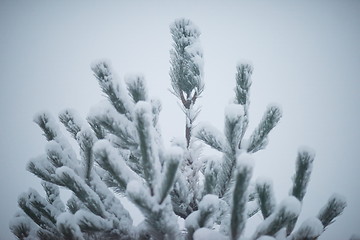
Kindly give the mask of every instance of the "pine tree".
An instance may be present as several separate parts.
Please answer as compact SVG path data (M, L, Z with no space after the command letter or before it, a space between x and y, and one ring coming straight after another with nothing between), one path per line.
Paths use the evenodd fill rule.
M62 132L57 120L45 111L33 117L48 142L45 148L45 153L29 161L26 169L41 179L45 197L32 188L18 197L20 210L10 222L10 229L18 239L64 240L107 239L228 239L235 240L242 239L247 220L256 214L261 214L264 220L249 239L285 239L294 240L317 239L344 210L346 203L342 196L333 195L317 215L306 220L296 228L297 221L310 177L315 156L311 149L299 149L290 196L279 203L275 200L271 181L266 179L252 180L253 160L251 155L265 148L268 143L269 134L281 119L282 113L278 106L272 105L267 108L262 119L254 130L247 135L249 116L251 77L253 70L252 64L242 63L236 67L234 102L226 107L223 133L212 126L200 123L194 129L194 122L200 111L194 104L204 91L203 72L203 57L199 42L200 32L189 19L178 19L170 27L173 40L170 74L172 92L179 100L186 119L184 143L175 140L170 148L164 148L158 123L161 105L158 100L149 98L145 81L142 76L129 77L123 82L115 78L109 63L99 62L92 65L92 71L109 103L94 107L85 121L78 116L74 110L68 109L59 114L59 120L79 146L75 149ZM122 207L121 198L127 198L140 210L144 217L142 224L134 226L129 210ZM199 153L201 142L220 152L221 158L208 158L204 161L200 160ZM69 189L73 195L64 203L60 196L61 188ZM179 227L179 217L185 220L185 229Z

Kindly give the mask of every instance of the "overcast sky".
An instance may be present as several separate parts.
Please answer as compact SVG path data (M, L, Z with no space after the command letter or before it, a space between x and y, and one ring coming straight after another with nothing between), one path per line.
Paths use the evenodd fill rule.
M169 52L171 45L169 26L175 19L181 17L189 18L201 29L201 44L204 52L205 66L204 70L206 88L198 104L202 106L202 111L197 121L206 121L223 130L224 108L234 95L236 63L242 59L250 60L254 64L253 84L251 89L250 130L255 128L268 104L277 103L283 107L283 117L278 126L270 135L270 143L266 149L254 155L256 163L254 177L265 176L273 179L277 201L287 196L294 172L297 149L301 146L309 146L316 151L313 175L306 195L300 220L316 215L332 193L337 192L347 197L348 205L343 215L322 235L321 240L347 239L353 234L360 234L359 144L360 134L360 78L360 1L248 1L114 1L12 1L0 0L0 147L0 240L14 239L8 228L8 222L17 209L17 195L31 187L43 193L38 179L24 170L28 160L44 152L45 140L40 130L32 121L33 114L42 110L49 110L54 116L67 107L76 108L84 118L92 106L104 99L90 70L90 64L99 59L108 59L119 76L134 73L142 73L147 80L151 96L159 98L163 104L160 122L165 143L174 136L182 137L184 130L184 118L175 98L169 91Z

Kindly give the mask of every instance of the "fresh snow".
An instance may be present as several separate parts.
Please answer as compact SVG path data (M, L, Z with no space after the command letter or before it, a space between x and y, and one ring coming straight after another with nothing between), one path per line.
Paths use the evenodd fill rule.
M64 211L57 219L57 228L61 230L59 231L69 232L70 230L71 234L76 238L72 238L75 240L84 240L84 239L79 226L76 221L75 217L71 213L65 212Z
M228 118L230 122L235 122L244 115L244 110L242 105L238 104L229 104L225 109L225 114L226 118Z
M292 239L296 240L297 239L312 239L316 238L321 235L321 234L324 230L324 229L323 225L319 219L315 217L311 217L311 218L306 219L301 225L298 230L294 233L294 237L290 239Z
M287 219L292 219L296 218L299 214L301 210L301 204L295 197L291 196L289 196L282 201L271 215L258 225L255 232L251 238L251 240L254 240L263 235L266 235L269 231L275 221L281 222L283 224L287 222L283 222Z
M193 130L194 136L196 136L210 146L218 150L223 151L227 149L228 148L226 140L224 134L219 131L219 130L209 123L207 122L202 122L197 125Z
M245 168L249 170L247 171L252 171L253 167L254 169L255 162L251 154L249 154L244 152L240 154L239 154L237 158L237 168L240 169Z
M101 165L105 163L103 163L103 159L107 159L107 162L120 178L124 179L125 182L129 182L131 180L136 180L140 181L140 179L138 175L127 165L126 164L123 158L118 154L117 150L113 147L111 145L107 140L100 140L95 143L95 144L93 148L94 156L95 154L95 159L101 167Z
M301 209L301 204L295 197L291 196L290 196L286 198L279 204L279 209L284 209L284 211L292 215L296 215L297 217L300 213Z
M220 233L210 229L206 228L201 228L197 230L196 230L193 236L194 240L225 240L228 238Z

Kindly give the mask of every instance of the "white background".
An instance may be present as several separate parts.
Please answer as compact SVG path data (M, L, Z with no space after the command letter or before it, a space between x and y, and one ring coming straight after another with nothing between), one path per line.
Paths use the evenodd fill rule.
M169 91L169 52L171 45L169 26L175 19L181 17L190 18L200 29L205 61L205 92L197 104L202 106L202 111L197 121L206 121L223 130L224 108L234 95L236 63L242 59L250 60L254 65L253 84L251 90L250 122L249 130L255 129L268 103L279 103L282 107L284 115L279 125L270 135L270 143L266 149L254 155L256 163L254 177L265 176L273 179L277 200L287 196L290 188L298 146L308 146L316 150L313 175L304 200L303 210L300 220L316 215L332 193L337 192L347 197L348 205L343 215L322 235L321 240L349 239L352 234L359 234L360 210L359 176L360 164L359 150L360 124L359 92L360 82L360 1L248 1L146 1L24 1L0 1L0 200L0 240L14 239L8 228L8 222L17 209L17 195L31 187L42 191L39 182L35 176L25 171L26 162L44 151L45 140L40 130L32 121L32 115L41 110L49 110L54 116L67 107L75 108L85 118L91 106L104 99L90 70L90 64L97 59L109 59L120 78L129 73L142 73L147 80L151 96L159 97L163 104L160 122L165 143L174 136L182 137L184 132L184 118L175 98ZM254 228L250 221L247 232Z

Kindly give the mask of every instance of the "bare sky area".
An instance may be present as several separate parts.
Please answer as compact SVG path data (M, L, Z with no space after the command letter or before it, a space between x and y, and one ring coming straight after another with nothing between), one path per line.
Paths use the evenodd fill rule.
M32 121L33 114L42 110L48 110L55 116L62 110L69 107L75 109L85 118L91 107L104 98L90 69L90 63L100 59L108 59L120 78L127 74L142 73L146 78L150 95L159 98L163 105L160 122L165 144L173 137L183 137L185 120L175 98L169 91L169 51L172 45L169 26L176 18L183 17L191 19L201 30L201 43L204 53L205 90L198 104L203 107L197 122L206 121L223 130L224 108L234 96L236 62L243 59L249 60L254 64L253 84L251 90L250 121L249 131L255 128L268 104L277 103L283 107L283 118L270 135L269 147L254 155L255 163L254 181L258 176L265 176L273 179L277 201L288 195L295 168L295 163L298 147L309 146L316 151L313 174L303 204L303 209L299 222L316 214L334 191L346 197L348 205L343 215L325 231L320 240L349 239L352 234L360 234L359 146L360 132L360 43L360 1L221 1L136 1L19 1L1 0L0 5L0 144L0 240L15 239L8 229L8 222L17 210L17 195L31 187L42 193L40 181L24 169L28 160L43 153L46 142L39 129ZM247 231L256 228L252 225L258 217L248 223Z

